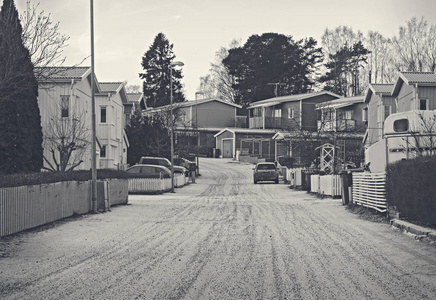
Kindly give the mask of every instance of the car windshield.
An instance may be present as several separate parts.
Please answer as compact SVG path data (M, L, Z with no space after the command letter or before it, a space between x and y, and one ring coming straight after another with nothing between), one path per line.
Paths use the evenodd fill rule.
M275 168L276 168L274 164L260 164L259 166L258 164L257 170L275 170Z

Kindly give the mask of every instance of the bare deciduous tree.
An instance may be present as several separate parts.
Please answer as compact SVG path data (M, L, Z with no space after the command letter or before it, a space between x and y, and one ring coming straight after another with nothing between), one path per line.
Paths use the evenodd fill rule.
M32 63L35 67L36 76L38 79L42 76L50 76L54 74L43 73L41 68L48 67L56 67L50 69L50 72L56 72L58 67L62 66L67 58L62 55L63 50L67 45L67 41L69 40L69 36L59 33L59 22L54 23L51 18L51 14L46 14L43 10L39 11L39 4L32 4L30 0L27 0L26 12L25 10L20 17L23 29L22 34L22 39L25 46L29 51Z
M410 128L408 128L408 133L410 136L410 138L402 138L405 142L405 149L404 150L416 156L436 156L436 113L429 111L416 111L417 116L415 120L411 122Z
M235 92L232 86L234 83L234 78L230 75L228 71L222 62L224 58L228 56L228 49L239 47L241 44L241 40L233 39L228 48L222 47L215 53L215 62L211 64L210 73L205 76L200 78L201 81L199 89L199 92L203 93L205 98L218 98L230 102L235 103Z
M61 171L63 172L73 170L83 162L83 157L87 149L90 142L89 132L85 120L85 113L72 111L68 117L64 117L60 112L65 111L66 107L56 107L58 108L51 116L48 126L45 126L43 143L45 151L44 156L44 160L45 164L43 169L51 171Z
M416 17L408 21L406 26L400 26L398 37L393 37L393 42L398 60L397 64L397 68L403 71L411 71L422 72L426 71L433 72L436 70L436 25L432 25L430 26L424 18L418 20Z

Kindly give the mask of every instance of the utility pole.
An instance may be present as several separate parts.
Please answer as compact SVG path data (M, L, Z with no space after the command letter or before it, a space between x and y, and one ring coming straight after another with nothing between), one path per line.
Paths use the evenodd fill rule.
M279 83L267 83L267 85L273 85L275 86L274 93L275 97L278 97L278 86L286 86L286 84L284 83L277 82Z
M91 185L92 197L91 195L92 203L92 211L97 214L97 179L96 156L96 127L95 104L95 88L94 71L95 73L94 66L94 35L93 4L93 0L90 0L90 5L91 27L91 94L92 116L92 135L91 166Z

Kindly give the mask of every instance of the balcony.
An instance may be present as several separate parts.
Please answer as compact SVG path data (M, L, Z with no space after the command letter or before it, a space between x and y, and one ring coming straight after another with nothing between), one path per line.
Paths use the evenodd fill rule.
M327 120L323 122L319 120L318 123L318 131L331 132L346 132L355 131L356 129L356 120L346 119L342 119L338 120Z
M290 129L295 122L295 121L296 120L279 117L265 117L265 126L263 126L263 117L250 117L249 120L249 128L264 129L262 128L269 129Z

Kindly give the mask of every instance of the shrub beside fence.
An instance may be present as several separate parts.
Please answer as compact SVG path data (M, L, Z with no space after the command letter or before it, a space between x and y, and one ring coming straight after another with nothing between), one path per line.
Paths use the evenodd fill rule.
M436 157L425 157L401 161L388 165L387 172L387 180L386 187L389 206L393 206L401 215L420 222L427 225L436 225Z
M386 212L388 207L387 208L386 191L386 173L384 172L378 173L360 172L352 173L352 199L353 203L374 209L380 212Z

